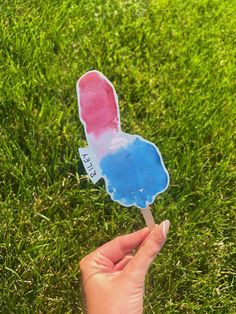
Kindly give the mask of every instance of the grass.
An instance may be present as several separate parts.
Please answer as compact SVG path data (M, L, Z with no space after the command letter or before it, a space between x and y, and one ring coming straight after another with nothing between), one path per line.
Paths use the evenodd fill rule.
M156 223L168 218L172 223L167 244L151 268L146 282L145 313L223 313L232 314L236 312L235 265L236 254L235 245L235 184L236 176L235 161L236 120L235 91L235 43L235 1L203 0L143 1L99 0L91 1L61 0L16 1L6 0L0 4L0 246L0 313L82 313L83 303L80 285L79 260L98 246L119 234L125 234L143 227L144 223L140 213L136 208L126 209L111 201L102 182L95 186L88 180L78 156L77 148L86 145L83 128L78 118L75 83L82 74L91 69L99 69L114 83L119 96L122 126L124 131L138 134L156 143L162 153L171 178L171 184L168 190L156 200L152 207Z

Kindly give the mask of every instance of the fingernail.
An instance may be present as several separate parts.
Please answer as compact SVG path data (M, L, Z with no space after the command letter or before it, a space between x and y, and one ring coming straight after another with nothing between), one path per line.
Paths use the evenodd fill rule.
M170 221L168 220L166 220L162 222L162 231L165 238L167 236L170 224Z

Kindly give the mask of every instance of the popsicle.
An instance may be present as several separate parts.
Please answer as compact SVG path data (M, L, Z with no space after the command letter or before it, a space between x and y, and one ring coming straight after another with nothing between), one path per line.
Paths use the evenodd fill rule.
M88 147L79 149L80 155L86 170L92 181L95 183L102 177L105 181L106 189L112 200L117 202L124 206L134 206L139 207L150 230L152 229L155 224L149 205L153 203L156 196L167 189L169 182L169 175L162 158L161 154L156 145L146 140L140 136L126 133L121 130L119 109L118 104L118 97L112 83L100 72L94 70L86 73L78 80L76 87L78 99L79 115L81 121L84 127L86 138L88 143Z

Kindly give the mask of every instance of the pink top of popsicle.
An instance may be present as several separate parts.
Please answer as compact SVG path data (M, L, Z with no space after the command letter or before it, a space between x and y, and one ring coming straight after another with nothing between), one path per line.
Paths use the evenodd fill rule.
M78 82L78 88L80 107L80 114L86 128L88 135L93 135L98 136L105 132L110 131L116 132L120 129L119 126L119 115L117 105L117 96L113 87L109 81L97 71L87 72Z

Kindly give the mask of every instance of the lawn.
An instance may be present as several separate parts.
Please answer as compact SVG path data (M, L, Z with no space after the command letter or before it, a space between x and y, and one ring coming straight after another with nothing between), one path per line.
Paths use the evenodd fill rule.
M234 1L204 0L142 0L64 0L60 1L50 0L5 0L0 3L0 290L0 313L83 313L83 300L80 283L79 260L100 245L117 236L142 228L145 224L138 208L124 208L111 200L102 181L95 185L87 177L78 154L78 147L86 146L84 131L78 117L75 85L78 78L88 70L96 69L102 72L113 82L119 97L122 129L126 132L140 135L153 142L159 147L170 175L170 188L153 203L152 211L157 223L169 218L171 226L167 243L151 268L146 280L145 313L217 313L236 314L236 250L235 246L236 206L236 156L235 152L236 134L236 69L235 64L236 48L236 6Z

